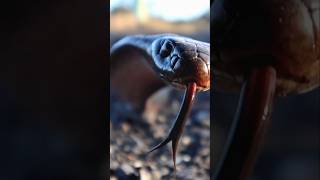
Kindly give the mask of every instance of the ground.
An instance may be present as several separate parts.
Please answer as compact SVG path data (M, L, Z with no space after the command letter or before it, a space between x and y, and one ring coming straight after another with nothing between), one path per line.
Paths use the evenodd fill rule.
M168 145L148 155L145 153L166 137L173 122L179 110L183 95L183 91L179 91L169 87L158 92L148 100L145 112L141 115L136 115L128 113L122 116L120 120L111 119L110 124L111 128L110 135L110 161L111 179L139 179L143 180L156 179L171 179L175 176L171 154L171 143ZM196 100L188 119L184 133L180 141L177 154L177 166L176 179L209 179L210 159L210 123L209 100L209 92L205 93L198 93ZM125 114L124 112L120 112L125 108L121 108L118 113Z

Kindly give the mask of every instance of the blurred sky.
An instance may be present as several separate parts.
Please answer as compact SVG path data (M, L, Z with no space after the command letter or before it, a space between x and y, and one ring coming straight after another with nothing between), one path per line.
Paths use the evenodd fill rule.
M210 0L144 0L147 7L150 14L150 15L161 18L168 21L189 21L200 17L209 11L210 4ZM114 10L114 9L122 6L123 7L128 8L134 10L137 0L111 0L110 3L110 11Z

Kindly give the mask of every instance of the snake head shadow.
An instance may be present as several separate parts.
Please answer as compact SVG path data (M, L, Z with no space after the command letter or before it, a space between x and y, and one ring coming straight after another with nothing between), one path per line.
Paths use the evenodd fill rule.
M160 38L152 43L152 56L154 60L154 65L156 69L164 80L178 87L185 89L188 83L193 82L197 83L197 90L208 90L210 87L210 44L201 42L186 38L182 38L172 36Z

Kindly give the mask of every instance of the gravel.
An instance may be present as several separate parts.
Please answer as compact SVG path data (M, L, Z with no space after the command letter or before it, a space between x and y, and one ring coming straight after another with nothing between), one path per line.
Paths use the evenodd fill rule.
M193 107L188 119L184 133L180 141L177 154L177 173L174 172L171 154L171 144L149 154L146 154L151 148L165 138L179 110L183 95L183 91L178 91L170 87L168 87L158 92L148 100L145 110L143 114L138 115L127 110L127 105L122 105L126 108L124 113L121 108L112 109L114 114L122 114L111 119L110 144L110 161L111 179L127 180L136 179L146 180L169 179L173 178L186 180L191 179L209 179L210 159L210 113L209 111L210 97L209 93L198 93ZM115 105L122 106L118 103L111 102L111 106Z

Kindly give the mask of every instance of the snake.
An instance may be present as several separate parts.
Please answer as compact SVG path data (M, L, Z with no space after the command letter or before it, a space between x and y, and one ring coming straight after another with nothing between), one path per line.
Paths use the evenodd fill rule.
M215 173L210 175L216 180L232 179L245 180L250 176L262 145L264 137L271 119L273 102L276 97L305 93L320 87L319 74L319 49L320 35L318 18L320 6L319 2L315 0L306 1L302 0L272 0L246 1L252 5L247 7L246 3L233 0L215 0L210 2L211 6L210 25L210 40L213 53L210 59L210 44L194 40L187 37L171 34L128 36L117 42L111 49L111 58L110 85L115 93L121 95L123 99L130 102L135 109L139 110L143 109L145 101L151 94L167 84L185 90L185 95L178 115L167 137L148 152L151 152L162 147L172 141L172 146L174 169L177 147L195 96L198 91L205 91L210 89L210 83L215 85L214 91L226 91L240 92L239 101L224 152L215 168ZM214 71L210 75L210 62L214 63ZM124 83L124 78L132 83Z
M152 148L148 153L150 153L172 141L172 157L175 170L176 168L176 155L178 144L186 123L187 118L195 98L196 93L202 91L206 91L210 89L210 44L180 35L174 34L157 34L155 35L133 35L125 37L120 40L113 45L110 51L112 68L110 72L111 82L111 88L123 96L122 97L138 107L142 106L147 98L155 91L166 84L171 85L179 89L185 90L183 101L178 114L166 138L157 145ZM127 84L123 82L127 78L131 82L136 83L135 87L122 87Z

